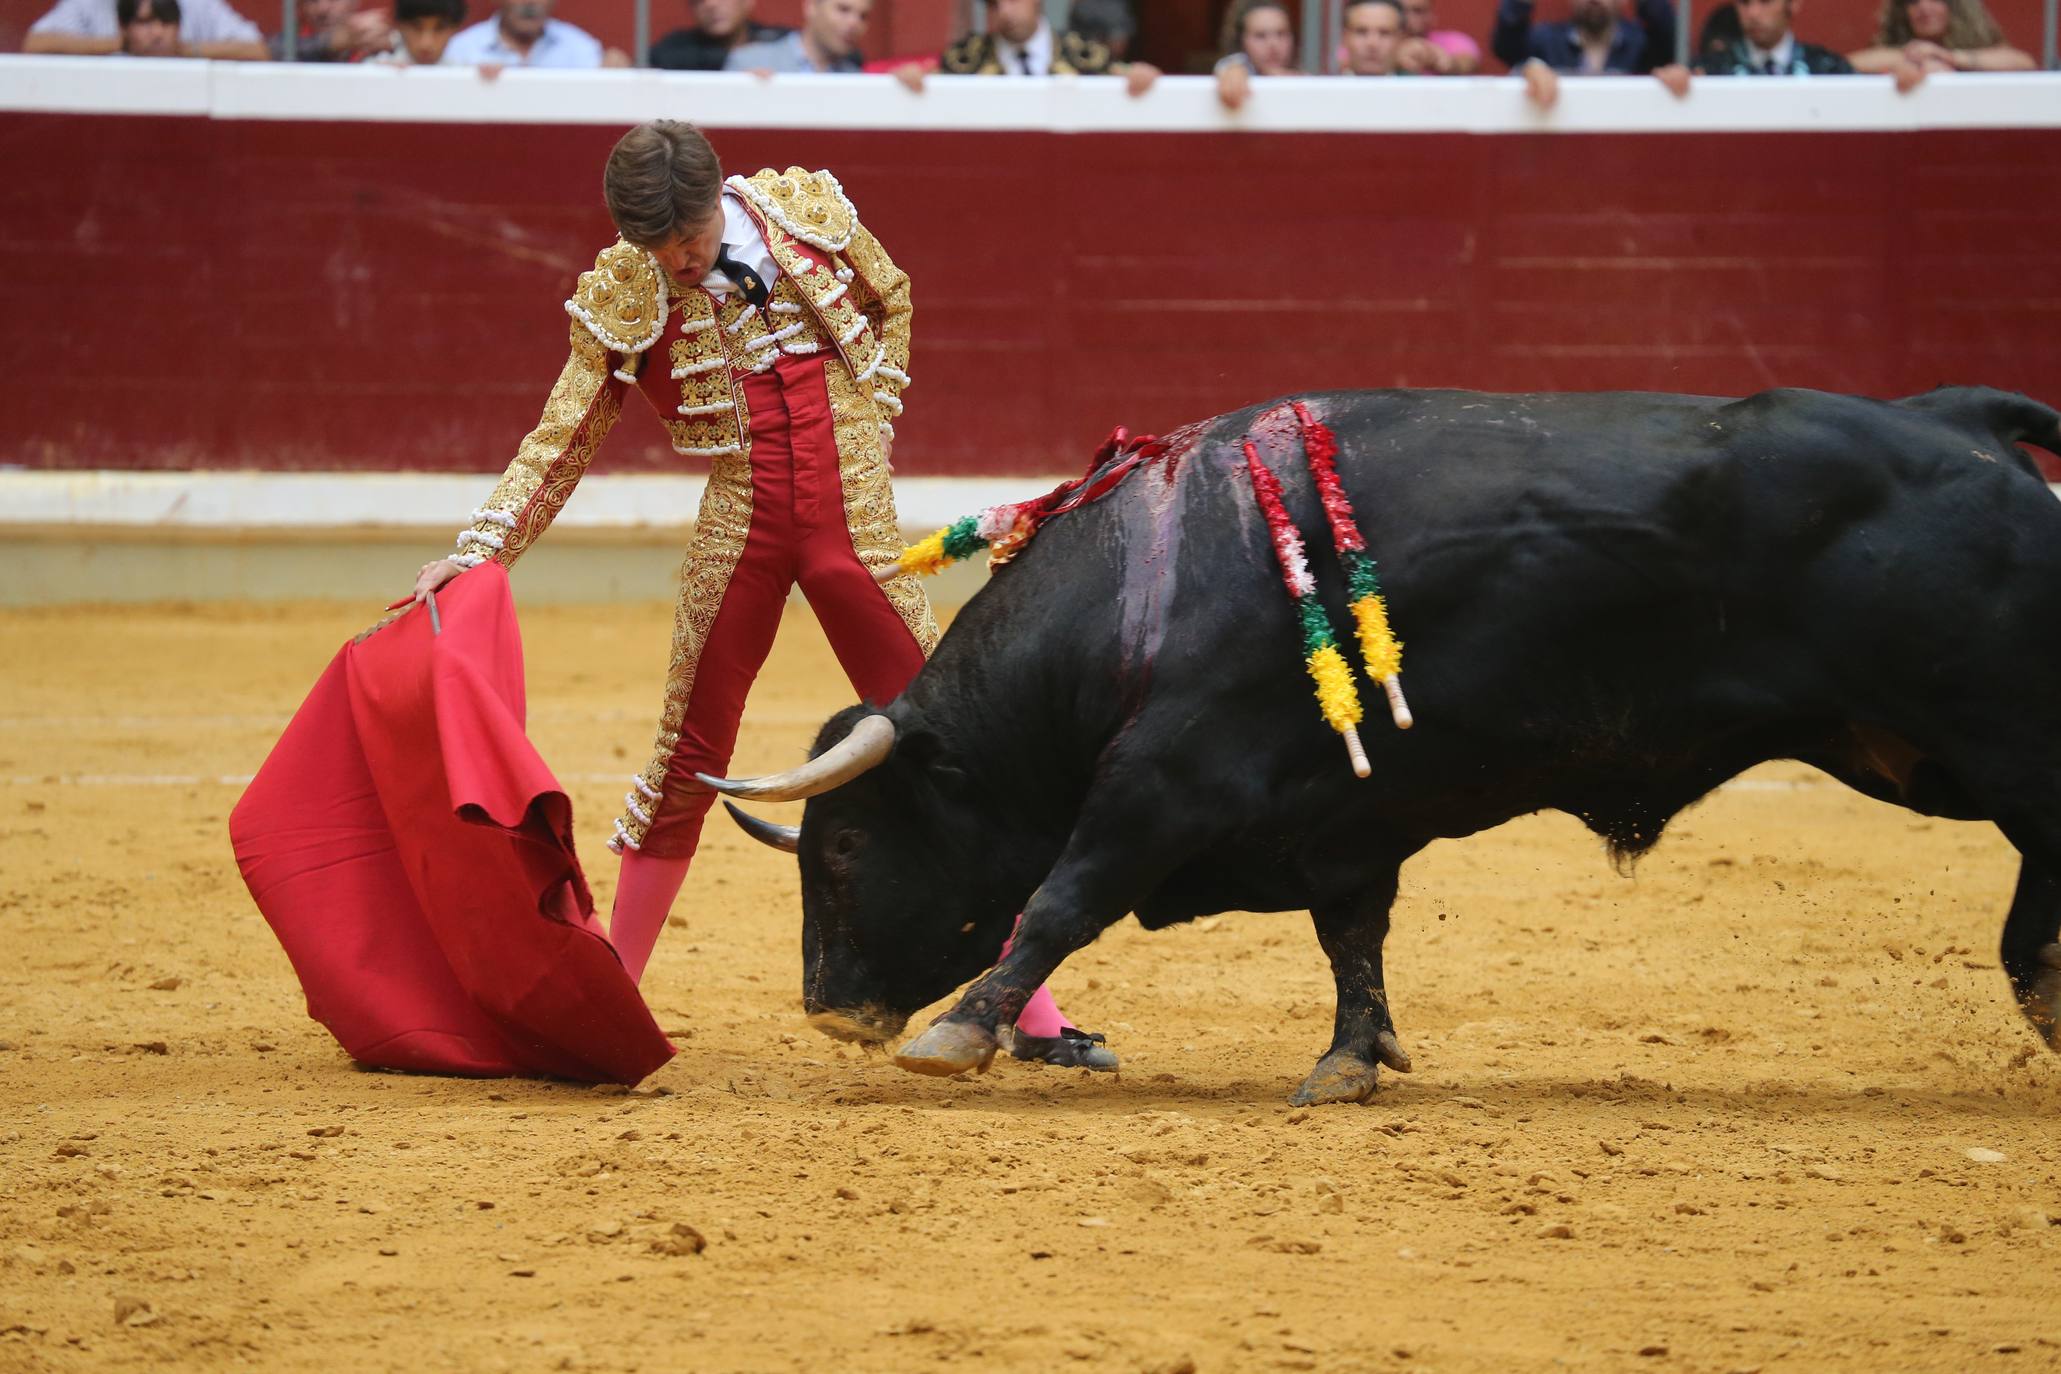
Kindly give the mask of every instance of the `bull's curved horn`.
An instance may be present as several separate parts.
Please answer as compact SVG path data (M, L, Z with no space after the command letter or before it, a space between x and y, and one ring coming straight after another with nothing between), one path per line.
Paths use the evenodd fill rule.
M895 725L887 717L878 714L863 716L843 740L819 756L794 769L760 778L735 780L697 773L699 781L723 794L748 800L779 802L798 800L818 795L856 777L886 760L895 743Z
M799 828L770 822L745 811L726 799L724 805L736 824L751 837L768 846L792 854L797 854L799 846Z

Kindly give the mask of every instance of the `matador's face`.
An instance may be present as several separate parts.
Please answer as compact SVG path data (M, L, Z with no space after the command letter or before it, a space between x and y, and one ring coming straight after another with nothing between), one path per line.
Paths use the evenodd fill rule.
M680 284L691 286L701 281L711 270L722 244L724 219L719 202L706 221L696 228L682 231L665 244L651 247L649 251L662 268Z

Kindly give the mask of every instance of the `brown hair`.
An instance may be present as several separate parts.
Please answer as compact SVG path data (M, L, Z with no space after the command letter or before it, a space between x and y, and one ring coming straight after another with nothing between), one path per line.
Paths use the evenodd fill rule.
M684 230L701 227L717 207L723 176L718 158L705 136L693 124L661 119L640 125L627 132L612 149L604 173L604 196L613 221L625 240L643 248L661 247Z
M2001 29L1980 0L1947 0L1951 18L1942 45L1951 50L1975 49L2000 45L2006 41ZM1907 12L1907 0L1886 0L1878 24L1877 45L1900 48L1914 38Z
M1269 9L1281 11L1293 28L1293 18L1287 0L1239 0L1226 11L1220 37L1221 56L1242 53L1246 20L1254 13Z

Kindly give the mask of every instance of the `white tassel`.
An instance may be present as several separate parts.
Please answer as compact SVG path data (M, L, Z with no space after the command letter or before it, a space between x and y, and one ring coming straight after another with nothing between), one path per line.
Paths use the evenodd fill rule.
M504 540L499 536L468 528L460 533L455 542L455 547L461 551L468 542L475 542L497 551L504 549Z
M804 356L816 353L822 349L823 345L819 340L806 340L799 344L781 344L781 352L791 356Z
M859 316L838 340L839 346L848 345L862 333L867 327L867 322L864 316Z
M911 383L910 377L905 372L883 363L877 368L880 376L896 382L905 390ZM882 349L884 355L884 343Z
M878 426L879 432L882 437L892 442L896 437L893 425L886 421L881 421Z
M888 408L890 414L899 417L903 412L903 406L899 399L885 392L875 391L873 394L875 401Z
M727 360L719 356L708 360L673 368L669 374L674 381L714 371L727 365Z
M786 302L774 302L770 308L772 312L777 314L794 315L802 313L802 307L798 304Z
M814 304L818 310L826 309L846 293L848 288L845 283L847 279L841 277L839 284L827 293L815 299Z
M513 515L502 511L485 508L478 508L471 514L474 521L485 521L497 524L511 530L515 529L517 522Z
M713 316L706 318L684 323L681 331L683 335L700 332L714 327L717 322Z
M656 789L645 783L640 774L630 779L639 793L647 800L656 802L660 799L661 793Z
M703 405L681 405L675 408L680 416L690 416L712 414L730 411L734 408L731 401L721 401Z
M746 308L740 312L730 325L725 327L724 333L734 335L746 325L753 318L753 310Z
M849 284L854 280L854 273L850 267L839 267L834 274L839 282Z
M647 827L652 824L652 816L639 805L636 793L626 793L624 798L626 807L630 814Z
M716 457L739 453L743 450L740 443L734 443L710 447L700 447L673 445L674 450L678 455L697 457Z
M484 555L461 553L452 556L450 561L463 569L470 569L487 560Z

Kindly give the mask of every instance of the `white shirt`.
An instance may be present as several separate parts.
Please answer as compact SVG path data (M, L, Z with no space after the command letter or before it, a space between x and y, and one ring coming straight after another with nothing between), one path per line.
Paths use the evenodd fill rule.
M540 68L599 68L604 51L599 41L572 24L554 19L548 20L540 36L526 54L503 42L498 15L460 31L451 38L440 61L440 65L476 65L490 63L506 66L526 66Z
M180 40L187 44L230 42L262 43L265 39L259 28L222 0L181 0ZM31 34L54 34L90 38L119 38L116 0L60 0L28 29Z
M780 272L757 225L736 194L726 190L721 197L721 207L724 215L723 244L731 257L757 274L769 292L779 278ZM729 293L738 289L722 271L712 268L698 285L714 294Z
M1747 47L1756 72L1766 73L1768 62L1773 61L1777 74L1790 74L1795 57L1795 41L1792 33L1786 33L1773 50L1762 49L1748 40Z
M1027 54L1029 61L1029 74L1048 75L1052 72L1054 51L1054 36L1048 23L1041 22L1037 30L1026 43L1019 45L998 34L995 39L997 57L1005 75L1019 76L1025 74L1023 58Z

